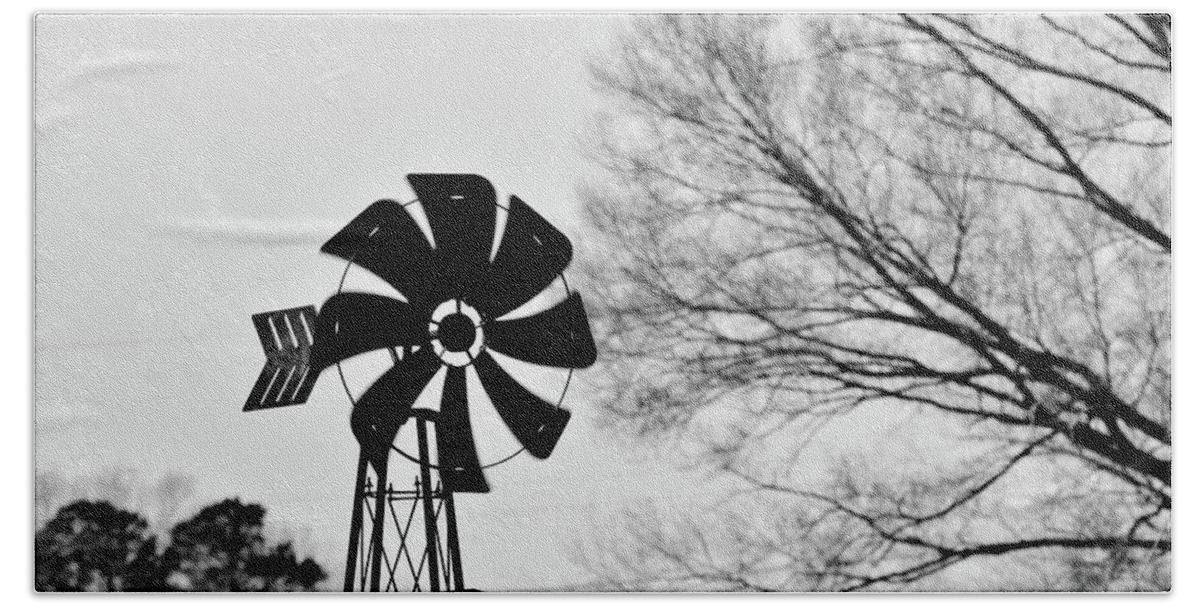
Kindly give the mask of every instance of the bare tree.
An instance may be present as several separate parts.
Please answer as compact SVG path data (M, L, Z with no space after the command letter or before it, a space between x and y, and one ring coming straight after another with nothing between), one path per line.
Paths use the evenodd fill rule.
M1160 15L984 16L882 15L829 17L669 16L634 20L614 55L597 62L594 75L615 103L596 139L596 157L611 177L584 188L589 217L597 233L589 278L604 300L605 353L613 379L611 413L643 433L705 439L709 463L765 508L757 518L702 522L635 516L630 540L640 546L597 566L616 587L671 580L726 588L821 589L949 588L1158 589L1169 587L1171 488L1170 373L1170 297L1171 51L1169 19ZM900 429L888 442L853 449L845 440L882 419ZM919 452L909 463L891 463L897 443ZM737 543L704 541L733 527L740 530Z

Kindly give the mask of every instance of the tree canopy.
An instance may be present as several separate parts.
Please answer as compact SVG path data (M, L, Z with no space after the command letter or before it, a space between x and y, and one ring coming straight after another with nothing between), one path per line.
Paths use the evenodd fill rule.
M612 418L644 434L671 433L707 445L707 462L738 486L737 517L709 519L651 512L631 516L628 549L603 558L596 569L614 586L633 587L659 581L740 589L1161 589L1169 586L1171 487L1170 315L1171 23L1165 15L971 15L703 16L636 17L616 51L593 69L598 83L614 102L595 139L596 158L609 175L585 188L588 213L600 241L593 251L591 289L601 295Z
M266 510L260 505L229 499L207 506L190 519L174 526L165 552L157 553L157 540L147 532L147 521L140 515L114 507L108 502L79 501L64 507L38 531L35 540L35 588L40 591L314 591L327 574L312 558L299 559L289 541L271 546L264 538L263 526Z
M77 501L64 507L35 535L35 586L40 591L121 591L142 590L153 586L157 568L154 560L156 542L147 532L147 522L140 515L119 509L106 502Z
M316 584L325 578L325 573L312 559L298 560L290 543L269 546L263 536L264 508L256 504L246 504L237 499L227 499L203 509L193 518L176 526L171 533L171 544L166 550L163 560L166 567L172 574L169 582L185 590L200 591L296 591L313 590Z

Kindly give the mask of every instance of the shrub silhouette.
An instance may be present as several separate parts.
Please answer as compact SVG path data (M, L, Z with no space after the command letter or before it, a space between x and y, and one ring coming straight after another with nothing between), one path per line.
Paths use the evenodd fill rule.
M263 537L264 506L228 499L203 508L196 516L173 527L168 548L159 555L156 540L149 532L145 518L102 501L77 501L63 508L35 536L35 589L41 591L312 591L328 574L311 558L299 560L290 541L270 546Z
M134 513L117 508L106 502L77 501L63 508L35 536L35 584L38 591L120 591L157 586L156 542L148 533L145 519Z

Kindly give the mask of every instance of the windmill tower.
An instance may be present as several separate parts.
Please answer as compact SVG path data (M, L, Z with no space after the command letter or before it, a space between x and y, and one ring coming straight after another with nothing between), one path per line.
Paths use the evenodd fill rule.
M346 277L317 314L312 306L264 313L253 317L268 360L244 408L249 411L305 402L319 373L332 366L347 385L342 362L370 351L388 351L392 365L356 399L346 386L351 402L351 429L360 446L348 543L344 590L465 590L454 494L490 492L483 469L513 457L482 464L471 423L468 377L473 376L522 450L541 460L550 456L571 415L561 404L565 384L556 403L537 395L506 370L495 354L541 367L571 370L590 366L597 356L581 297L570 289L562 275L573 254L568 239L519 198L511 196L506 207L498 204L493 186L481 176L460 174L412 174L407 177L418 198L405 205L387 199L375 202L322 246L322 250L374 275L399 292L401 298L344 289ZM546 309L526 315L517 311L559 281L564 296ZM418 406L418 399L432 389L441 389L436 409ZM405 450L397 444L401 432L412 434L417 449ZM398 464L416 463L414 477L393 475ZM498 210L506 215L498 246L494 246ZM416 220L417 203L433 239L428 238Z

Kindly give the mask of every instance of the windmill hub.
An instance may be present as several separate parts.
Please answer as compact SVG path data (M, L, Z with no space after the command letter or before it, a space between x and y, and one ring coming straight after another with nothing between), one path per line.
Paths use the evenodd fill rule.
M456 367L462 367L470 364L480 353L484 344L482 325L482 317L475 308L459 299L444 301L432 313L429 329L430 340L436 354L444 363Z
M437 337L446 349L453 352L465 352L475 341L476 327L469 317L460 313L452 313L441 320L438 326Z

